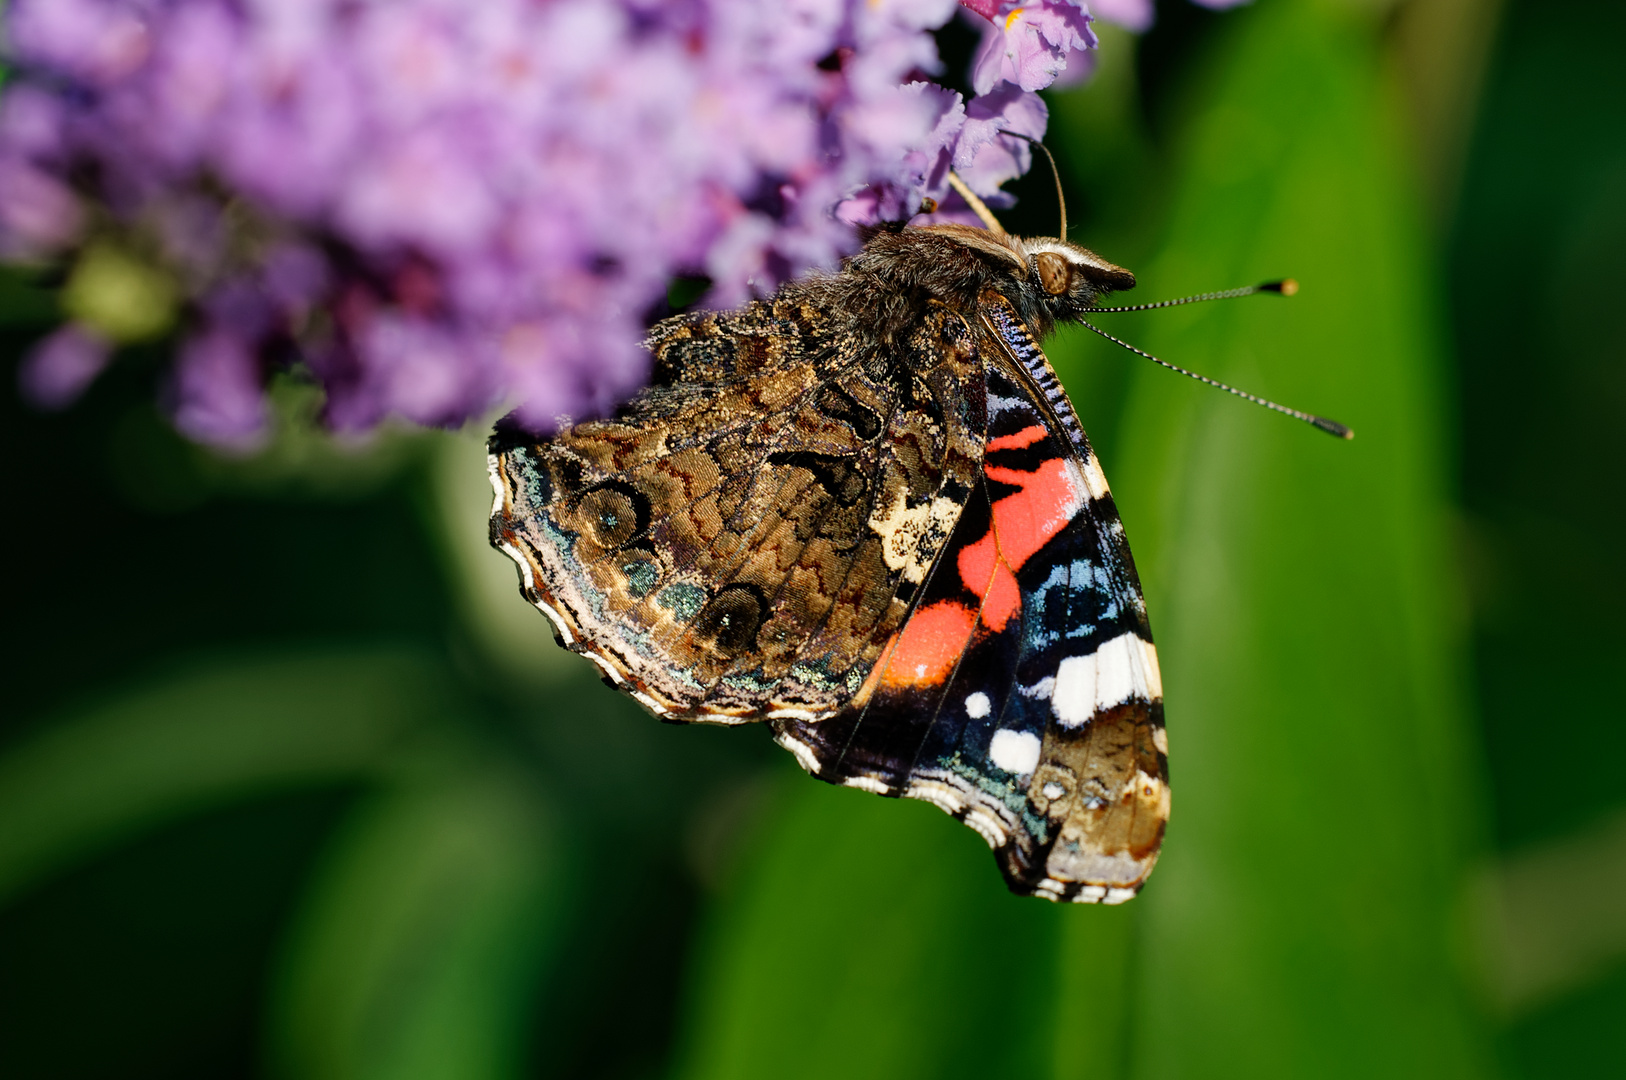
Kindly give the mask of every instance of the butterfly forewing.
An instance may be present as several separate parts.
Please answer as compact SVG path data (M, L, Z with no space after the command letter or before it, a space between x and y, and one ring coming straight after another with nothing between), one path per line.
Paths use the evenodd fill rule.
M1042 353L1006 305L991 299L983 344L988 420L982 475L926 588L854 702L834 718L815 724L781 724L779 736L832 782L929 800L974 827L997 851L1009 884L1017 891L1070 899L1120 901L1135 893L1154 864L1169 809L1160 684L1138 582L1104 478Z

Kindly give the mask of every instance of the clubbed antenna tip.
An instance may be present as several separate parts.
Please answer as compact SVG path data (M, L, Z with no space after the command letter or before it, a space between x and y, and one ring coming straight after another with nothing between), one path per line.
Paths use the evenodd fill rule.
M1345 425L1320 416L1312 416L1309 421L1314 426L1319 429L1342 439L1349 440L1354 438L1354 431Z
M1299 291L1299 284L1295 279L1287 278L1279 281L1269 282L1261 284L1256 287L1257 291L1278 293L1284 296L1291 297Z

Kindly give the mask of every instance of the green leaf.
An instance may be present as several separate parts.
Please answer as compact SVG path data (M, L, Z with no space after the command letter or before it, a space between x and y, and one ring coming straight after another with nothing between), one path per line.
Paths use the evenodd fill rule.
M1149 299L1294 275L1304 286L1296 300L1265 297L1148 315L1100 317L1153 353L1254 392L1352 424L1358 437L1348 444L1149 366L1134 376L1120 460L1106 462L1142 571L1164 671L1175 800L1163 863L1137 905L1139 947L1131 1073L1146 1076L1464 1076L1488 1071L1484 1032L1452 960L1453 914L1482 825L1463 706L1455 586L1446 540L1449 421L1442 393L1441 309L1373 25L1342 6L1270 2L1236 14L1214 63L1192 86L1165 248L1139 275Z
M292 933L271 1011L275 1072L302 1080L483 1080L528 1075L525 1068L533 987L559 920L560 875L553 832L525 782L490 762L472 762L465 771L430 771L378 796L349 823L328 854Z
M0 758L0 899L12 896L30 883L129 836L209 806L288 786L356 778L381 767L390 752L411 729L435 715L443 699L433 676L433 667L417 654L380 650L331 650L321 654L206 665L45 725Z
M719 907L702 942L703 967L697 978L678 1075L708 1080L811 1077L878 1078L1036 1075L1050 1052L1042 1026L1053 971L1048 946L1060 912L1050 905L1009 895L984 844L970 831L930 805L813 783L799 774L788 778L782 809L767 822L754 857L732 901Z

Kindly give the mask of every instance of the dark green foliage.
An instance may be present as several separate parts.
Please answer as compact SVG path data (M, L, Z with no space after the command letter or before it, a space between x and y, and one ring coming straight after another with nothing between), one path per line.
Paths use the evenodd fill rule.
M1463 495L1479 656L1479 695L1499 792L1497 831L1504 844L1514 845L1569 831L1626 800L1626 726L1621 723L1618 665L1626 649L1626 566L1619 556L1626 523L1626 452L1619 437L1626 400L1626 325L1618 302L1626 275L1626 138L1618 119L1626 112L1626 73L1614 50L1626 37L1626 9L1618 4L1566 0L1556 4L1514 5L1484 99L1451 251L1451 286L1463 397ZM1560 798L1534 800L1512 796L1525 787L1529 757L1546 738L1577 749Z

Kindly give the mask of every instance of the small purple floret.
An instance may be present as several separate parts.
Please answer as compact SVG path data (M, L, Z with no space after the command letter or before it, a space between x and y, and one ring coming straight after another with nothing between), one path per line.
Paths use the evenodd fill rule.
M223 327L211 327L194 334L181 346L173 374L173 416L177 429L192 439L236 450L251 450L262 444L267 434L268 410L262 392L262 380L259 363L237 332Z
M104 368L110 358L111 344L97 334L76 323L67 323L36 344L24 359L18 374L19 388L24 399L40 409L57 410L72 404Z
M1066 67L1072 52L1094 48L1097 40L1089 25L1091 18L1082 0L1044 0L1029 5L1007 0L999 5L985 32L973 67L973 85L979 95L989 94L1002 80L1030 92L1050 85Z

